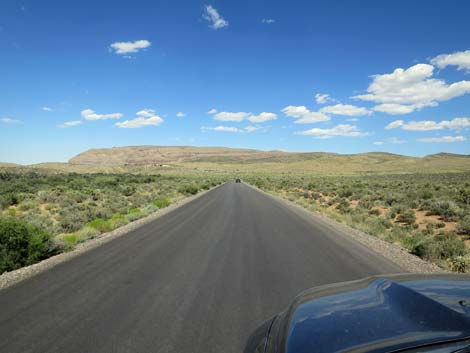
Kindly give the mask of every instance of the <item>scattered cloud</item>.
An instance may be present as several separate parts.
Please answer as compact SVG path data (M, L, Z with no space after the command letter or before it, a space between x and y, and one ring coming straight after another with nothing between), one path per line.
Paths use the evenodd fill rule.
M45 106L44 106L40 108L42 109L40 110L50 112L53 110L49 107Z
M81 114L84 119L89 120L100 120L115 119L119 119L124 115L121 113L100 114L98 114L94 111L90 109L86 109L82 111L81 110Z
M444 137L424 138L418 139L416 140L420 142L431 143L445 143L462 142L468 140L463 136L442 136Z
M385 143L382 141L376 141L372 143L375 145L382 145Z
M356 118L349 118L347 119L345 120L347 121L352 122L356 122L360 119Z
M333 102L334 100L328 95L330 94L322 93L316 93L315 95L315 99L318 104L325 104L329 102Z
M226 27L229 25L228 21L227 21L219 14L218 10L213 7L210 5L205 5L204 8L203 19L209 22L209 27L216 30L219 29Z
M406 123L402 120L397 120L392 122L384 128L388 130L391 129L400 128L404 130L413 131L427 131L447 129L458 130L470 128L470 118L456 118L452 120L444 120L439 122L427 120L423 121L411 121Z
M296 134L300 135L304 135L313 136L319 139L327 139L336 136L354 137L365 136L369 135L368 133L362 132L354 125L341 124L329 129L314 128L309 130L297 132Z
M404 121L402 120L397 120L388 124L385 128L387 130L394 129L400 127L404 125Z
M244 112L219 112L214 115L214 120L223 121L241 122L250 116L250 113Z
M401 68L395 69L392 73L372 76L373 79L367 90L367 94L359 95L352 97L356 99L378 103L374 110L394 114L406 114L430 106L437 106L439 101L446 101L465 94L470 93L470 81L461 81L449 84L442 80L433 78L434 66L427 64L417 64L405 70Z
M262 23L269 24L275 23L275 20L271 18L263 18L261 21Z
M321 109L320 110L321 113L327 113L336 115L353 116L358 116L371 115L369 114L373 113L366 108L347 104L338 104L331 106L327 106Z
M243 129L247 132L252 132L256 131L260 129L260 127L256 126L248 125L250 126L247 126Z
M326 121L329 121L331 118L327 115L321 112L315 112L311 111L304 106L288 106L284 108L283 107L282 111L286 116L291 117L296 119L295 122L301 124L314 123Z
M413 105L409 105L393 104L389 103L387 104L383 104L377 105L372 108L373 111L386 113L392 115L397 115L408 114L414 111L415 110L420 109L417 105L411 104Z
M243 128L239 128L230 126L226 126L206 127L205 126L201 127L202 132L203 131L215 131L220 132L241 133L248 133L256 131L260 129L260 127L250 125Z
M179 112L175 115L179 118L182 118L186 116L186 114L182 112Z
M243 130L236 127L222 126L217 126L215 127L202 127L201 130L206 131L212 131L225 132L238 133L243 132Z
M123 55L131 53L136 53L147 48L151 46L151 42L147 40L136 40L138 41L130 42L116 42L111 44L110 47L111 51L115 51L113 52L120 55Z
M437 56L430 61L431 63L439 68L444 68L448 66L457 66L457 70L470 70L470 49L465 51L457 52L450 54L442 54Z
M136 113L137 118L116 123L115 125L120 128L139 128L147 126L158 126L164 122L164 121L160 116L156 115L154 110L150 109L144 109Z
M76 121L68 121L58 125L56 125L60 128L65 128L77 126L82 124L82 121L78 120L74 120Z
M403 144L408 142L397 137L392 137L393 138L389 138L387 141L393 144Z
M263 112L258 115L252 115L248 117L248 119L250 122L257 123L261 123L266 121L275 120L277 119L277 115L274 113L267 112Z
M217 113L218 112L217 109L213 108L211 109L206 113L212 115Z
M21 121L16 119L5 117L7 118L0 118L0 122L7 124L13 124L20 123Z

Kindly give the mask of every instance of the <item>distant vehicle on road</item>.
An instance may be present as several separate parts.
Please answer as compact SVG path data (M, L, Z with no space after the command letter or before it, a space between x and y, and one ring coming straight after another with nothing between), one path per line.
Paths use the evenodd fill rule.
M238 178L236 179L235 180L236 183L241 183L241 179Z
M267 321L254 332L248 341L244 353L371 352L453 352L466 353L470 352L470 275L444 275L398 275L383 277L372 277L361 280L317 287L301 293L284 312Z

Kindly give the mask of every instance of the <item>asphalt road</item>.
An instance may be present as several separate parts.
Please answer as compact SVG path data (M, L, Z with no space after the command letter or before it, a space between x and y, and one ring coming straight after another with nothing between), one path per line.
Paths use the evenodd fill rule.
M249 333L266 319L285 308L298 292L316 285L355 279L374 274L400 272L398 267L342 234L281 201L274 199L243 184L229 183L122 237L105 244L39 275L0 292L0 352L130 352L219 353L241 352Z

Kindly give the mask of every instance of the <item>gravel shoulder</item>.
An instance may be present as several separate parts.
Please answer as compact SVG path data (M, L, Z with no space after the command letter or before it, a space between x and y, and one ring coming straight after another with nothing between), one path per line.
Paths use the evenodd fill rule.
M222 186L218 186L189 197L177 201L168 206L140 219L118 228L110 232L104 233L92 239L80 243L71 251L65 252L54 256L32 265L28 266L12 271L3 273L0 277L0 290L14 285L26 279L30 278L51 268L59 264L67 261L119 237L126 235L130 232L163 216L200 197L208 192Z
M255 186L245 183L247 185L256 190L265 194L274 200L285 204L297 212L312 218L317 222L321 223L326 226L337 230L341 232L367 247L400 267L404 270L411 273L444 273L449 272L434 264L426 261L416 256L411 254L404 248L400 246L370 235L359 230L352 228L329 217L319 212L308 210L294 202L283 198L275 194L263 191Z

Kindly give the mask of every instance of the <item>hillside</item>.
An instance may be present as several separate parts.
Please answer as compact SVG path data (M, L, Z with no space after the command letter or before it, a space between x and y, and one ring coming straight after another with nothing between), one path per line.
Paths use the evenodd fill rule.
M178 163L192 161L200 161L220 158L229 159L235 158L239 160L254 159L266 156L271 157L288 153L284 152L267 152L248 149L236 149L220 147L201 147L179 146L134 146L132 147L118 147L99 149L91 149L80 154L68 160L70 164L93 165L107 165L111 166L124 165L150 165L172 163Z
M262 151L250 149L236 149L221 147L159 146L136 146L132 147L120 147L88 150L70 159L69 164L75 167L104 167L163 166L184 167L194 169L219 170L243 172L250 172L254 171L263 172L328 174L389 173L442 172L457 172L470 171L470 156L445 153L440 153L419 158L380 152L373 152L358 154L341 154L322 152L292 153L281 151Z

